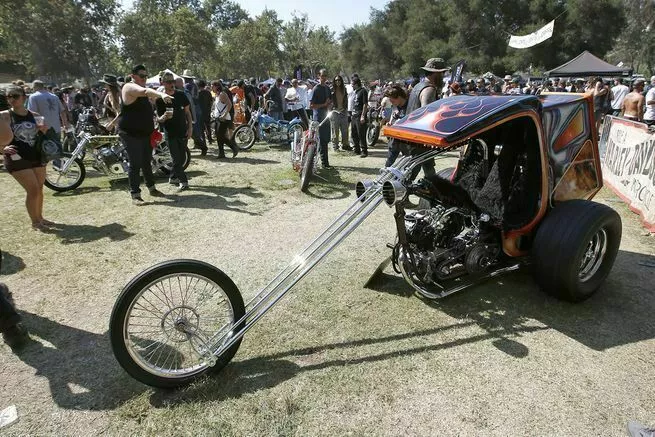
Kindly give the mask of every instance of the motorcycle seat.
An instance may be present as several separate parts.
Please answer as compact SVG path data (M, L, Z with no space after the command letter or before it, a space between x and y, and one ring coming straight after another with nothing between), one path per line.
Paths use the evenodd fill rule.
M278 120L279 124L289 124L289 121L283 120Z

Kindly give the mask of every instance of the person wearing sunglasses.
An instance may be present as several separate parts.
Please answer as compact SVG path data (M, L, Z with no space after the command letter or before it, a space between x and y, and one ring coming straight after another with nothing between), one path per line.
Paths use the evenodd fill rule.
M26 207L34 230L43 231L56 224L43 218L43 187L45 179L45 166L41 160L40 152L36 146L37 133L40 131L45 133L48 128L43 122L38 126L35 116L40 117L39 115L30 111L25 107L26 97L24 90L18 86L9 86L6 91L6 97L10 106L9 110L0 112L0 123L9 124L12 138L4 135L3 141L0 145L4 158L4 167L11 175L26 190Z
M137 65L132 69L131 82L126 83L121 90L122 98L121 109L118 124L118 133L121 140L126 149L130 163L128 177L133 204L138 206L146 204L141 196L140 181L140 173L142 172L151 197L163 197L162 193L156 189L151 164L152 148L150 144L150 136L154 130L153 109L151 101L160 98L167 104L172 104L173 98L164 92L159 92L145 86L148 76L145 66Z

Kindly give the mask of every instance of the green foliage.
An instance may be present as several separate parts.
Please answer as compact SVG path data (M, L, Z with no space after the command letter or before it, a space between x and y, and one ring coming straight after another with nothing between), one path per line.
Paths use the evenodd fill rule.
M110 44L110 36L105 30L111 28L112 18L116 14L117 5L115 0L3 0L0 4L0 26L3 30L0 58L24 64L28 72L39 75L89 77L97 74L94 67L99 59L106 57L106 49Z
M372 11L369 24L348 29L341 37L343 59L349 68L358 71L368 77L398 77L416 73L426 59L439 56L452 64L463 58L467 60L467 70L481 74L490 70L498 74L511 72L553 68L587 49L601 57L610 50L625 23L624 4L630 0L528 0L500 0L493 2L477 0L395 0L387 4L384 9ZM557 16L555 31L552 38L532 48L519 50L508 47L509 34L530 34Z
M105 72L123 73L135 62L144 63L152 73L166 67L179 71L189 68L208 78L289 76L296 65L303 65L305 74L314 76L319 68L327 68L330 75L357 72L369 79L406 77L419 72L426 59L439 56L451 64L466 58L468 71L475 73L491 71L499 75L520 71L536 73L558 66L586 49L615 63L621 61L649 75L655 67L655 2L651 0L483 0L391 0L380 11L372 8L369 23L344 29L338 40L329 28L313 26L307 15L296 13L286 24L270 9L253 18L234 0L136 0L133 10L119 15L116 0L5 0L0 2L0 64L17 66L34 75L58 77L96 77ZM556 18L553 37L530 49L512 49L507 45L510 34L525 35L543 26Z

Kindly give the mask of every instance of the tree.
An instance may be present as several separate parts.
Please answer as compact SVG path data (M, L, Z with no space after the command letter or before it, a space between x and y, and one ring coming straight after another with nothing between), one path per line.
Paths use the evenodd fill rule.
M221 36L217 56L208 63L208 70L223 77L268 76L278 71L282 55L279 46L279 35L282 24L275 11L265 10L252 21L243 22L236 27L226 31Z
M205 0L199 12L199 17L210 26L212 31L217 31L227 29L233 29L243 22L250 20L248 13L237 3L227 0Z
M89 78L97 73L93 68L97 60L106 56L106 49L110 44L110 34L105 30L111 28L112 18L116 13L117 5L115 0L59 0L55 1L41 0L5 0L0 3L0 28L4 29L3 43L0 47L3 58L23 62L29 73L41 76L49 75L54 78L72 76Z

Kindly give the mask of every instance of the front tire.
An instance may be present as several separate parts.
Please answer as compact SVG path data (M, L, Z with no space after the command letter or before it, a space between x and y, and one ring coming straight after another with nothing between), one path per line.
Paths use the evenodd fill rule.
M111 315L109 334L114 355L125 371L140 382L154 387L171 388L185 385L207 372L217 372L227 365L238 350L241 339L219 356L214 366L201 354L202 348L209 345L208 339L214 336L231 335L243 328L243 324L234 325L245 313L243 300L236 286L228 276L220 270L206 263L193 260L172 260L153 266L135 277L123 290L115 304Z
M608 206L586 200L572 200L560 203L547 215L536 234L532 250L535 266L534 272L536 281L542 290L558 298L573 302L583 301L595 293L600 287L608 275L616 258L620 244L622 232L622 225L620 215Z
M380 129L379 126L375 125L370 125L367 129L366 138L368 148L369 147L373 147L377 142L379 138L380 133Z
M65 174L60 171L66 163L72 159L72 155L68 153L64 153L62 158L57 158L46 163L46 178L43 184L55 192L64 192L76 189L81 185L85 178L86 172L82 159L76 157L70 165Z
M254 145L256 137L254 129L249 125L240 125L234 132L234 139L237 146L241 150L249 150Z
M311 145L308 149L306 154L305 154L300 176L300 187L301 191L305 192L308 188L311 177L313 173L313 169L316 151L316 145Z

